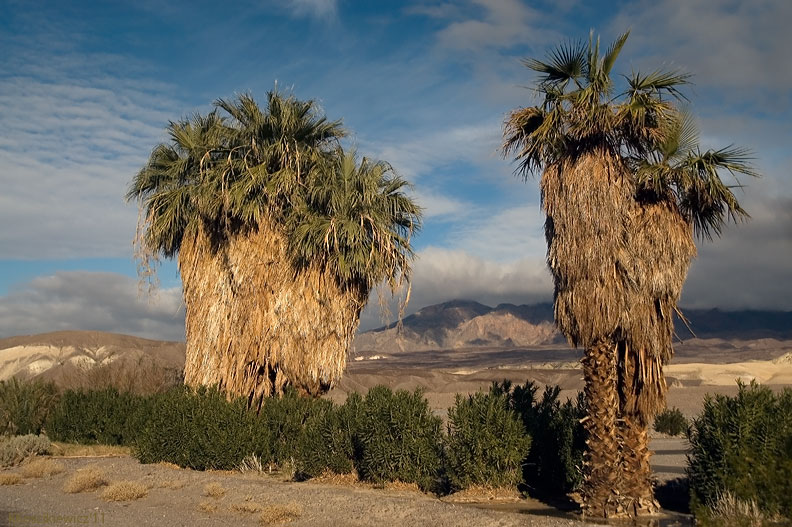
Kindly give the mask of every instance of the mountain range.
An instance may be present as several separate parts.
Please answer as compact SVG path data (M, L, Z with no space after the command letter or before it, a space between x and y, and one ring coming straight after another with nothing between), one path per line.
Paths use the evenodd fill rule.
M359 353L379 352L392 353L438 349L526 347L559 344L565 341L553 324L553 307L550 303L526 305L501 304L493 308L474 301L464 300L454 300L426 307L403 319L400 325L396 323L359 334L355 342L355 351ZM792 339L792 312L774 311L733 311L684 309L683 314L687 318L689 327L677 317L675 323L676 334L683 338L759 339L763 338Z
M355 340L351 357L362 358L378 355L397 355L420 351L441 350L445 353L455 350L503 350L529 348L561 349L566 347L565 340L554 327L552 304L518 305L506 304L490 307L474 301L454 300L426 307L403 319L401 324L392 324L359 334ZM185 342L168 342L94 331L60 331L44 334L0 339L0 381L18 375L25 377L39 376L53 380L78 378L86 371L98 369L102 371L133 371L143 377L156 370L179 372L184 366ZM696 337L710 339L714 346L719 340L792 339L792 312L696 310L683 310ZM679 321L676 330L682 338L692 337L689 330ZM729 343L722 342L715 347L721 348Z

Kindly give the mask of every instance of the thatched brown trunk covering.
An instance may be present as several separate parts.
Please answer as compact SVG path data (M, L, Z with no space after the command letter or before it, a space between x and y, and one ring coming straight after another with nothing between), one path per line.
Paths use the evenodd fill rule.
M573 344L587 349L583 362L589 411L586 423L589 438L583 495L587 514L611 517L657 512L657 505L652 496L647 427L651 417L664 407L666 390L663 367L672 356L673 316L691 258L695 255L692 232L673 204L654 196L637 196L632 175L619 159L605 151L585 153L563 165L548 167L541 180L542 200L547 217L545 228L548 247L547 261L555 281L555 318L558 326Z
M185 383L194 386L203 385L218 386L230 396L245 396L254 408L266 397L281 393L285 386L293 385L302 393L317 395L329 389L341 376L346 364L346 356L359 322L359 315L366 298L354 291L342 290L334 279L314 266L297 272L287 256L284 236L274 229L261 228L256 232L231 236L221 245L215 246L202 228L184 238L179 255L179 266L183 283L186 314L187 353L185 367Z

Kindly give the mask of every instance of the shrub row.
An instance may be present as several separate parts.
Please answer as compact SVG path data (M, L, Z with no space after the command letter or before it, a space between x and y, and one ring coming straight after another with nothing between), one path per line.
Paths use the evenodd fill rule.
M533 382L520 387L504 381L487 391L464 397L459 395L449 412L445 434L442 419L434 415L421 391L393 391L383 386L374 387L364 396L352 393L341 406L327 400L304 398L289 390L282 398L267 399L258 412L249 411L245 400L229 401L216 389L177 387L162 393L143 396L108 388L97 390L68 390L41 403L47 410L33 419L27 410L15 410L16 417L7 421L7 429L41 432L58 441L132 446L136 456L144 463L166 461L194 469L233 469L251 454L271 469L288 467L300 479L312 478L328 471L339 474L356 472L361 479L379 483L396 480L418 484L422 489L438 492L463 489L473 485L491 487L514 486L526 481L537 488L561 492L572 491L579 482L582 459L580 402L558 402L559 388L549 389L538 399ZM35 389L21 383L13 385L20 399L42 402L49 391L36 384Z
M752 382L749 386L738 382L738 394L733 397L719 395L706 397L702 414L692 422L688 435L690 446L688 473L691 491L691 509L699 516L706 517L729 503L737 504L746 510L756 507L768 518L782 516L792 520L792 389L787 388L779 395Z

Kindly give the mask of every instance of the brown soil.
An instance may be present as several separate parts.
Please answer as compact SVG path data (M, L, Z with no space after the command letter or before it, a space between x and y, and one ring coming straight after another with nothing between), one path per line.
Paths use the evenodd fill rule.
M163 464L142 465L129 456L110 458L60 458L66 471L43 479L25 479L22 484L0 487L0 525L60 525L79 524L135 527L149 525L200 527L216 525L252 526L285 523L296 526L364 526L377 525L444 526L534 526L538 527L583 526L587 524L574 519L537 516L521 513L531 509L546 508L542 503L521 500L521 512L483 509L479 507L452 503L410 489L376 488L365 485L332 484L324 482L284 482L274 476L228 472L179 470ZM79 470L89 466L103 472L109 482L133 482L149 489L146 495L130 501L109 502L104 500L102 487L95 491L70 494L63 491L64 484ZM227 490L221 495L207 496L206 490L212 484Z

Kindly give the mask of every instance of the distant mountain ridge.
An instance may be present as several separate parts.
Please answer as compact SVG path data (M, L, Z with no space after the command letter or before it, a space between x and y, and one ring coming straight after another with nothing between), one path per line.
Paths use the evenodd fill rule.
M354 348L357 353L376 352L392 353L436 349L450 349L484 347L523 347L561 343L565 340L555 328L553 320L553 306L549 303L526 305L501 304L493 308L475 301L457 299L423 308L414 314L404 318L401 329L395 323L360 334L356 339ZM733 311L722 311L718 309L700 310L682 310L697 338L727 338L748 339L769 338L792 339L792 312L751 310ZM675 319L676 333L684 339L693 337L682 320Z

